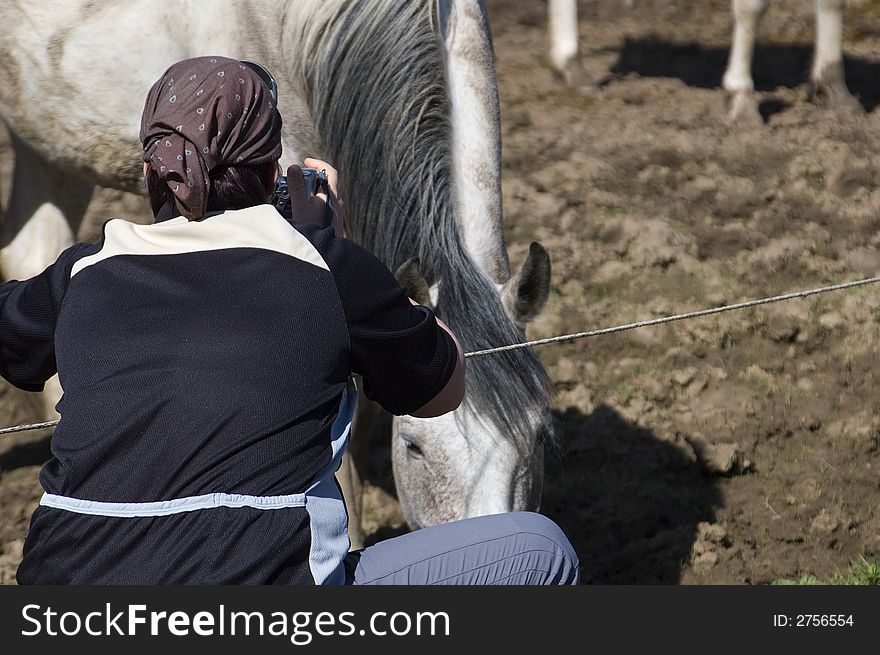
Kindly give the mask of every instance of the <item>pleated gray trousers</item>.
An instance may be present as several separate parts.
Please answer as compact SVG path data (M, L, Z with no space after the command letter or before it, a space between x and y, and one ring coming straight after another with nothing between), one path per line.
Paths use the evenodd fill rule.
M350 553L345 561L347 584L363 585L576 585L579 578L578 559L569 541L558 525L543 515L529 512L515 512L466 519L423 529Z

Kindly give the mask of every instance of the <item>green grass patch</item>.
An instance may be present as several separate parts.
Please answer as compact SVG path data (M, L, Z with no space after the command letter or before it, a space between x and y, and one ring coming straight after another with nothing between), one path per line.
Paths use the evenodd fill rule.
M812 575L806 575L795 580L789 579L779 579L770 584L775 585L820 585L824 584L839 585L880 585L880 560L876 559L872 561L861 555L852 561L845 571L838 570L828 580L823 581Z
M824 584L814 576L810 575L806 575L796 580L786 579L780 579L770 583L775 586L811 586Z

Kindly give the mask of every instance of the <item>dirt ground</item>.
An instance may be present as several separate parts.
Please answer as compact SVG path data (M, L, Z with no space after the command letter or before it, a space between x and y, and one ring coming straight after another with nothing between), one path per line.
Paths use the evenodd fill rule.
M807 103L813 22L810 1L780 0L772 4L761 27L754 74L766 126L728 126L721 84L731 22L728 0L581 0L583 61L602 91L587 97L563 87L546 67L544 3L489 0L502 105L504 192L507 236L514 264L522 261L531 240L541 240L554 258L553 291L547 311L531 327L529 337L545 337L880 274L880 111L880 1L852 0L844 18L847 80L867 111L863 116L842 115ZM877 402L880 287L866 288L541 349L556 390L554 405L563 447L548 463L543 509L565 528L580 555L585 583L758 584L810 574L826 580L858 555L880 556L880 413ZM12 582L29 516L40 492L36 474L49 453L46 434L4 437L0 449L0 582ZM89 212L94 216L147 214L144 200L102 189ZM400 515L378 481L371 489L370 519L380 535L399 527ZM0 385L0 425L38 418L24 395ZM5 139L0 151L4 187L11 164Z

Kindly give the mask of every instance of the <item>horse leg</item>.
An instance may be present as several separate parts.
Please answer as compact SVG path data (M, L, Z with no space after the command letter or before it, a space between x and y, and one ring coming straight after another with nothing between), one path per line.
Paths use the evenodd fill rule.
M352 460L352 452L346 452L343 456L340 466L336 473L336 478L342 491L348 515L348 530L351 550L359 550L365 546L365 537L362 524L363 506L363 485L355 464Z
M727 69L723 78L723 87L731 97L730 121L740 123L758 123L762 121L754 94L754 84L751 72L756 32L759 21L767 6L767 0L733 0L732 6L735 23L732 45Z
M816 0L816 45L811 75L812 89L812 98L820 104L827 107L861 113L862 107L850 93L845 84L842 49L842 14L846 0Z
M91 198L93 189L91 184L46 161L36 152L13 134L11 139L15 155L15 165L10 203L0 230L0 271L5 279L25 279L37 275L54 262L62 251L73 244L76 232ZM57 375L46 383L45 390L38 400L40 413L44 419L56 418L55 406L61 395L61 387Z
M550 58L551 64L555 71L562 76L568 86L576 89L582 93L589 94L596 90L596 84L583 66L579 58L577 0L548 0L548 15L550 46Z
M360 472L364 467L364 459L367 455L370 437L381 410L379 405L371 401L359 390L358 406L353 421L348 449L335 476L341 487L349 517L349 531L350 547L355 550L365 547L365 536L362 523L363 515L363 484Z

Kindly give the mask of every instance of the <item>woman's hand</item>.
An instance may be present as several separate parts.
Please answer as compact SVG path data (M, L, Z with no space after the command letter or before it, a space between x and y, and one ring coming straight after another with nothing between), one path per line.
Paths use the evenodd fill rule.
M291 201L291 211L293 219L298 223L323 225L325 217L325 208L328 201L327 194L322 191L311 196L311 190L306 188L306 183L300 166L292 165L287 169L288 191ZM328 184L334 216L331 224L336 235L340 237L344 236L344 226L343 205L337 194L338 174L337 170L325 161L311 158L306 158L303 163L305 167L326 171Z

